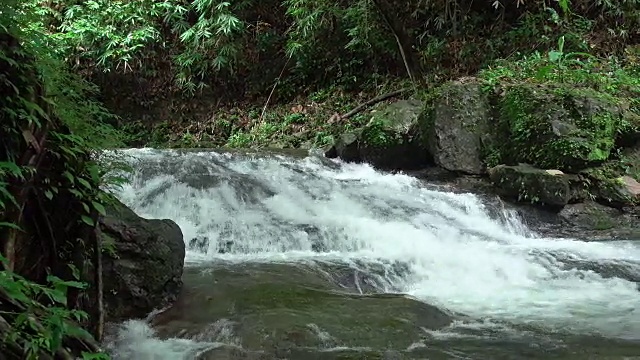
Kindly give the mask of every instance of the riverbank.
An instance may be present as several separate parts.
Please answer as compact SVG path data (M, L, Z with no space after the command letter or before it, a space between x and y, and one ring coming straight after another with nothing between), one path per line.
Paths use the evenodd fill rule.
M480 72L477 77L465 77L430 87L408 87L406 83L397 83L379 95L361 93L354 97L336 89L300 97L293 103L275 104L261 113L255 105L246 104L247 108L216 109L202 122L184 116L156 124L134 135L144 145L160 147L209 147L306 149L349 162L366 162L379 169L395 171L417 171L438 167L451 178L477 176L493 186L478 185L483 192L488 187L508 201L536 204L556 213L573 226L604 235L638 236L632 229L637 218L640 195L640 83L633 66L587 57L570 62L570 54L553 56L554 51L516 61L503 62Z

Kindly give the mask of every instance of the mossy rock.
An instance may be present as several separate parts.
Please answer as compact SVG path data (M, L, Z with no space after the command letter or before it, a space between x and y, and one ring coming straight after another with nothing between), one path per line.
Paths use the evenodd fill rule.
M489 98L482 88L480 82L472 78L466 78L444 84L430 93L420 118L421 146L427 149L436 164L450 171L479 175L485 173L486 169L484 158L485 149L491 146L494 140L493 134L489 127L491 119L491 109Z
M339 136L335 143L336 156L347 162L358 162L362 161L362 159L358 147L359 139L363 130L359 130L346 133Z
M627 147L640 146L640 114L631 110L627 110L622 112L622 122L620 127L617 144L622 147Z
M358 148L363 160L381 169L411 169L418 168L426 164L428 160L426 151L421 151L418 140L418 119L423 106L422 101L413 100L400 100L385 106L381 109L372 113L372 117L369 123L363 128Z
M640 143L638 143L634 146L622 150L620 159L617 161L621 172L634 178L636 181L640 181Z
M452 321L452 316L432 306L399 294L360 294L343 289L323 272L316 268L289 264L248 264L244 265L218 265L203 273L196 269L188 268L185 273L185 290L173 307L155 319L155 325L162 337L180 336L205 341L219 341L215 337L207 338L212 324L223 319L244 350L251 351L288 352L303 349L321 349L342 346L353 348L366 347L376 351L391 349L404 350L413 343L421 340L424 333L423 328L435 330L448 326Z
M625 149L619 159L611 160L598 167L591 168L583 170L582 173L588 180L590 192L594 198L603 203L617 208L634 207L640 205L640 162L640 145L634 148Z
M587 88L575 88L561 85L555 86L538 86L527 84L506 86L497 100L499 117L495 130L503 141L499 144L502 163L528 163L541 168L552 168L574 172L605 161L609 158L615 145L617 134L622 122L621 112L615 97Z
M489 175L491 180L501 195L521 201L557 207L562 207L569 203L572 199L573 193L571 183L573 177L558 171L538 169L528 165L509 166L505 165L499 165L489 170Z
M325 157L337 157L349 162L366 162L378 168L388 170L405 170L419 168L429 163L427 151L421 148L418 139L418 119L423 106L422 102L415 100L400 100L384 106L379 110L373 111L370 122L362 128L339 135L333 145L325 151Z
M593 186L593 191L598 201L617 208L634 207L640 205L640 184L634 179L628 176L621 176L613 178L602 178L594 179Z
M587 201L582 203L568 205L560 211L558 215L572 226L577 226L589 230L609 230L621 227L629 227L630 225L628 220L620 210L591 201Z
M103 254L104 308L106 318L110 321L119 321L125 319L143 317L155 309L167 306L176 298L182 285L181 277L183 272L185 249L185 245L180 227L173 220L144 219L115 198L107 207L105 216L101 217L99 221L103 243L108 244L112 250Z

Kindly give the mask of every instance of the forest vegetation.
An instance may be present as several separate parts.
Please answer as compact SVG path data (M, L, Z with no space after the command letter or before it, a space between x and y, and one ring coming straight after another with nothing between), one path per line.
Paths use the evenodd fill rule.
M106 247L99 242L97 220L113 197L105 190L123 180L109 175L111 169L123 167L119 159L106 156L100 150L128 146L216 147L324 146L346 131L363 126L370 120L363 111L344 115L370 98L391 93L398 97L426 97L442 83L463 77L479 77L488 90L505 83L560 84L591 87L623 101L630 112L640 115L640 0L406 0L364 0L346 1L310 0L45 0L4 0L0 5L0 241L3 270L0 274L0 358L107 359L98 346L102 333L100 254Z

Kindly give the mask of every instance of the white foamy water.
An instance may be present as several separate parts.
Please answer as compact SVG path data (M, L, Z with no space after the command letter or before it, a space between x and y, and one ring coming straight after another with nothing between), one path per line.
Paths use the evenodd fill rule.
M124 151L135 158L132 182L121 191L120 198L142 216L153 218L169 218L179 223L188 246L192 239L199 239L200 246L187 250L187 264L221 258L237 262L260 261L289 261L317 259L350 262L357 260L375 263L407 263L410 271L396 280L395 287L426 302L480 319L491 319L589 333L594 332L613 337L640 338L640 294L636 283L615 277L605 278L597 272L567 268L560 258L587 263L627 264L631 271L640 271L640 245L632 242L587 242L571 239L550 239L537 237L510 212L494 218L478 196L471 194L456 194L430 190L414 178L400 174L384 174L364 165L333 163L315 158L294 159L281 156L258 157L202 152L181 152L141 149Z

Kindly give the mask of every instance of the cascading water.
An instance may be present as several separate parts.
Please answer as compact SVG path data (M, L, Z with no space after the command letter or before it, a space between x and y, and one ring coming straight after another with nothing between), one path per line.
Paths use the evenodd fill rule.
M640 244L631 241L585 242L573 239L553 239L536 236L509 210L491 211L478 196L438 191L411 176L378 172L367 165L345 164L315 157L294 157L279 155L133 149L124 151L135 169L130 182L119 194L121 199L143 217L172 219L180 225L187 245L186 266L201 267L219 263L240 267L250 264L340 264L366 274L377 291L408 294L421 301L463 316L468 320L455 322L445 330L425 331L431 339L471 336L495 336L496 323L504 331L540 331L545 334L572 334L601 337L632 344L640 353L640 293L636 282L640 277ZM207 348L207 341L155 339L142 322L132 322L122 328L114 345L121 358L177 359L193 357L193 350ZM621 268L629 276L617 277L597 270L604 265ZM476 358L470 350L451 357Z

